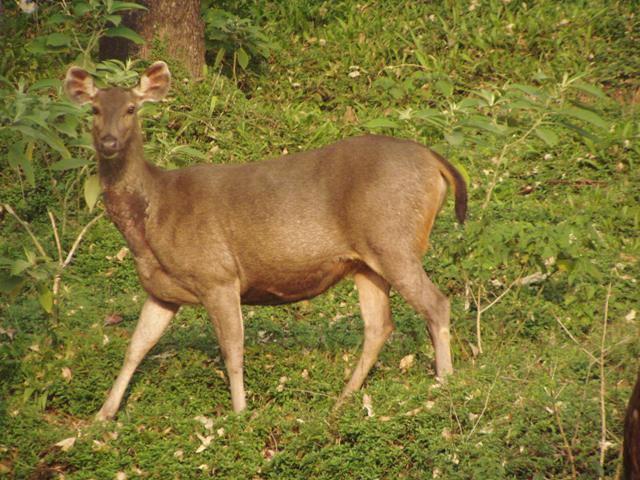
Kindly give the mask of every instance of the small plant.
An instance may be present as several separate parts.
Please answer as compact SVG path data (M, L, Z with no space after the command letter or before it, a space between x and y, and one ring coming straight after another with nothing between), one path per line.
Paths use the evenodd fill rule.
M230 67L235 79L238 65L243 71L247 69L252 58L261 58L266 59L274 48L273 43L261 32L260 28L256 26L248 19L244 19L226 11L215 8L207 8L203 5L205 28L205 37L207 50L213 56L215 51L214 67L218 68L226 59L231 63Z

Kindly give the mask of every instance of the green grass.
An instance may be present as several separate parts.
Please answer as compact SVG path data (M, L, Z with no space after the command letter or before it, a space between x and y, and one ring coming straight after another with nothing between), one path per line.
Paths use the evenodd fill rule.
M346 281L313 301L282 307L245 307L247 413L232 414L225 371L211 326L202 308L183 309L135 375L115 422L91 423L120 366L144 296L130 258L111 260L125 243L106 218L89 232L63 279L61 318L52 344L49 319L29 290L13 301L3 296L0 306L0 474L12 478L113 478L122 471L130 478L230 478L271 479L573 478L615 478L619 466L624 410L639 363L637 280L640 272L638 147L640 116L631 99L639 87L636 48L640 27L632 2L502 2L257 2L223 1L221 7L253 19L278 46L269 60L240 75L237 85L223 73L211 72L203 82L184 82L178 65L170 101L152 108L144 120L149 157L164 166L183 166L195 160L170 153L178 145L194 145L213 163L247 162L321 145L368 130L363 124L374 118L398 119L399 112L443 105L447 102L435 86L439 79L451 79L456 102L480 88L497 89L508 83L534 84L540 71L555 80L583 72L588 83L598 84L616 101L594 98L583 101L626 134L600 132L600 140L590 143L571 131L558 129L560 140L554 148L529 139L509 153L502 167L491 160L509 140L476 134L473 146L447 147L438 130L413 120L375 131L445 146L442 151L465 167L470 177L470 218L464 229L456 226L450 200L438 218L423 265L433 280L452 300L452 344L456 373L444 386L434 381L433 354L423 322L396 294L391 298L396 328L364 386L337 414L331 409L362 349L362 323L352 282ZM60 185L68 176L37 169L37 191L18 181L16 170L6 167L4 146L0 148L2 202L12 203L50 250L55 251L46 213L47 206L62 216ZM498 298L515 279L544 271L549 255L557 260L546 280L515 286L480 316L483 354L477 352L475 296L480 289L482 308ZM7 214L1 223L0 257L16 256L30 240ZM25 55L6 68L7 77L30 76L40 60L48 69L42 77L61 77L66 65ZM65 245L91 216L80 208L81 189L72 194ZM607 447L600 467L602 406L605 413ZM481 207L496 169L498 181L486 210ZM124 316L121 324L104 327L103 318L112 312ZM363 408L363 392L371 396L374 417ZM76 436L75 444L65 452L55 443ZM414 365L405 372L399 362L412 353ZM208 434L214 437L205 451L196 451ZM210 430L194 417L211 418ZM21 19L16 32L28 28Z

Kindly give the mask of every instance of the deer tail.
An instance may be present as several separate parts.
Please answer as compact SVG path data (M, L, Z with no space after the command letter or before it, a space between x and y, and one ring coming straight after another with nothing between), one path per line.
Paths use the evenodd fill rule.
M455 207L455 212L459 223L463 224L466 218L468 199L467 190L467 186L463 176L450 162L436 152L431 151L432 155L437 159L440 172L447 182L454 189Z

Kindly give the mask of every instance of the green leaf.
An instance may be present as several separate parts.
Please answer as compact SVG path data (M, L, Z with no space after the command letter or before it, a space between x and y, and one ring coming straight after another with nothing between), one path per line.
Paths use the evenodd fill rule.
M483 130L493 133L497 135L503 135L507 133L508 129L506 126L494 123L486 118L476 115L471 118L465 120L460 123L460 125L467 127Z
M464 141L464 135L460 132L454 132L451 134L445 134L444 137L445 139L450 145L455 146L460 146Z
M58 89L61 87L62 83L59 79L43 79L33 83L28 90L30 92L36 91L42 89L51 89L49 88Z
M435 89L439 92L446 97L451 97L453 93L453 85L447 80L446 80L441 79L436 81L435 85Z
M429 68L429 63L427 59L423 53L421 51L417 50L418 51L415 51L416 58L420 64L420 65L426 69Z
M8 274L5 272L0 272L0 293L11 295L17 294L20 289L24 284L26 280L22 277L19 277Z
M106 30L104 35L107 37L119 37L127 39L137 44L144 44L144 39L140 35L131 29L123 26L118 26Z
M214 68L218 69L220 66L225 55L226 51L224 48L220 48L216 56L214 63Z
M46 287L43 287L40 293L38 298L39 302L42 307L47 313L51 314L53 307L53 295L50 289Z
M131 10L146 10L148 8L143 5L131 2L116 1L112 1L111 8L108 13L115 13L120 11Z
M577 81L570 84L572 87L603 100L609 100L609 97L598 87L587 83L582 81Z
M63 142L58 135L53 132L37 130L29 126L18 124L11 127L19 131L29 139L35 139L43 141L60 153L63 158L70 158L70 153L65 146Z
M239 64L244 71L247 67L249 62L249 56L246 51L242 48L237 49L237 56Z
M29 142L23 155L20 162L20 166L28 182L32 188L35 188L35 175L33 165L33 158L34 142Z
M548 96L543 91L538 88L532 86L520 84L512 84L507 87L507 89L514 89L535 97L545 98Z
M187 156L196 158L202 160L206 160L207 158L206 154L190 146L183 145L176 147L173 151L173 153L178 154L183 154Z
M58 47L69 46L72 41L72 37L67 34L59 32L55 32L46 36L46 45L53 47Z
M93 175L86 178L84 185L84 198L87 205L90 211L92 211L96 203L101 192L101 189L98 176L97 175Z
M53 164L49 167L50 170L59 171L77 168L88 165L92 162L86 159L70 158L68 159L64 159L57 162Z
M598 127L605 129L609 127L609 123L593 111L578 107L573 107L563 110L558 113L568 115L586 122Z
M534 133L550 147L554 147L558 143L559 139L557 134L553 131L549 129L541 127L537 127Z
M49 16L45 22L45 25L54 25L58 24L63 23L69 18L61 13L56 13L50 16Z
M398 123L392 120L385 118L378 118L367 121L363 126L371 129L382 128L395 128L400 127Z
M92 10L92 6L87 2L76 2L73 7L73 11L75 16L78 17L82 16Z
M33 265L29 262L22 259L17 259L12 264L10 272L11 276L18 276L24 271L32 266Z
M104 17L105 21L109 22L116 27L120 25L122 18L120 15L108 15Z

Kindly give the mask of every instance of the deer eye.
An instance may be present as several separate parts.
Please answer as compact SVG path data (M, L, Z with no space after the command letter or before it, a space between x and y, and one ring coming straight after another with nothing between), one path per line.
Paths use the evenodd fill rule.
M133 114L135 111L135 106L131 105L132 106L129 106L127 110L127 114Z
M97 115L101 112L100 111L96 106L92 106L92 107L91 111L93 115Z

